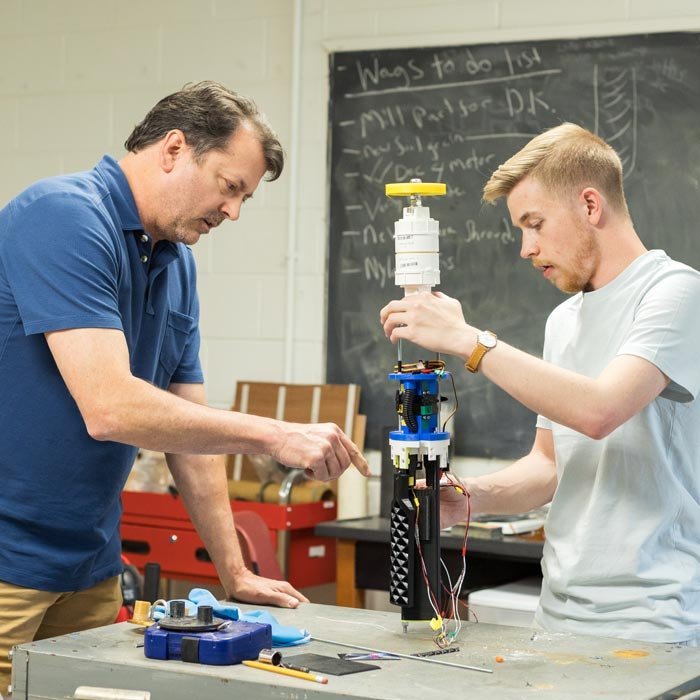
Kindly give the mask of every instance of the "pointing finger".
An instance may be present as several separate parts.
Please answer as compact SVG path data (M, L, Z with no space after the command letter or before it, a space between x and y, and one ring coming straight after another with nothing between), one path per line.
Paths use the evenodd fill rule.
M368 463L356 445L342 432L341 438L350 458L351 463L356 467L358 471L366 477L372 476Z

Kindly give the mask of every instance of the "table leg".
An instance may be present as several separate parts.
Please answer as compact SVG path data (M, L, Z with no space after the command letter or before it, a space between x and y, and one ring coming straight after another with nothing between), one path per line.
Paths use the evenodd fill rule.
M337 540L336 549L336 604L340 606L359 608L364 608L364 590L357 590L356 583L355 569L356 563L356 542L352 540Z

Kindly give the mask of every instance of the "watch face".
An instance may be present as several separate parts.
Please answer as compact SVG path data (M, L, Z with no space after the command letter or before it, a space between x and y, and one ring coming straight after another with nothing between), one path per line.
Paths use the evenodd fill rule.
M492 332L487 331L481 332L478 336L478 343L490 349L496 346L497 338Z

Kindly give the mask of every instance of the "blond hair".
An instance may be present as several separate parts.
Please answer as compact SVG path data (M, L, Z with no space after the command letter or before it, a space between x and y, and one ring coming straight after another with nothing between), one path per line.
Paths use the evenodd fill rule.
M493 203L500 197L507 197L520 181L530 175L549 191L567 195L576 194L585 187L590 186L598 190L615 210L624 213L628 212L623 189L623 171L620 159L614 149L598 136L580 126L570 123L563 123L538 135L517 153L497 168L483 189L483 201Z

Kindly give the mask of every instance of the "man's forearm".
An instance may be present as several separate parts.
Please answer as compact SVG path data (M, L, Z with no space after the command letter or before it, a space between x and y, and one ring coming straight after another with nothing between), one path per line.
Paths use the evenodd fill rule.
M137 445L142 448L169 453L203 454L256 453L270 454L276 442L283 439L284 425L276 420L207 407L184 399L132 377L115 392L104 393L110 400L91 421L85 420L92 436L100 440L109 440Z
M173 396L173 386L187 387L187 384L172 384L167 393L132 375L127 343L123 333L116 329L79 328L47 333L46 338L62 378L76 403L91 437L101 441L115 441L172 454L216 454L235 453L268 454L283 464L308 470L321 480L336 478L352 463L364 474L369 476L369 467L355 444L334 424L297 424L210 408L204 405L203 392L185 391Z
M245 567L236 532L229 499L224 457L216 455L182 455L166 454L167 462L191 519L210 556L216 567L223 586L229 595L234 589L234 580Z
M499 340L496 346L483 356L479 369L486 377L531 410L594 439L601 439L635 415L657 397L670 381L653 363L633 355L614 356L596 377L590 377L559 367L523 352ZM460 303L441 294L419 293L389 303L380 313L385 332L395 343L403 338L430 350L454 355L466 362L476 348L478 330L465 322Z
M658 396L668 384L668 378L653 364L639 357L624 355L615 357L597 377L593 378L559 367L500 342L495 349L486 354L480 368L485 376L521 403L537 413L594 439L602 439L637 413Z
M480 369L485 376L518 401L536 413L588 435L595 433L602 413L601 407L605 402L596 380L558 367L503 343L499 342L496 348L484 357Z
M552 500L557 483L556 468L552 462L543 461L542 457L531 453L502 470L464 481L469 493L472 514L486 513L501 514L523 513L542 506Z

